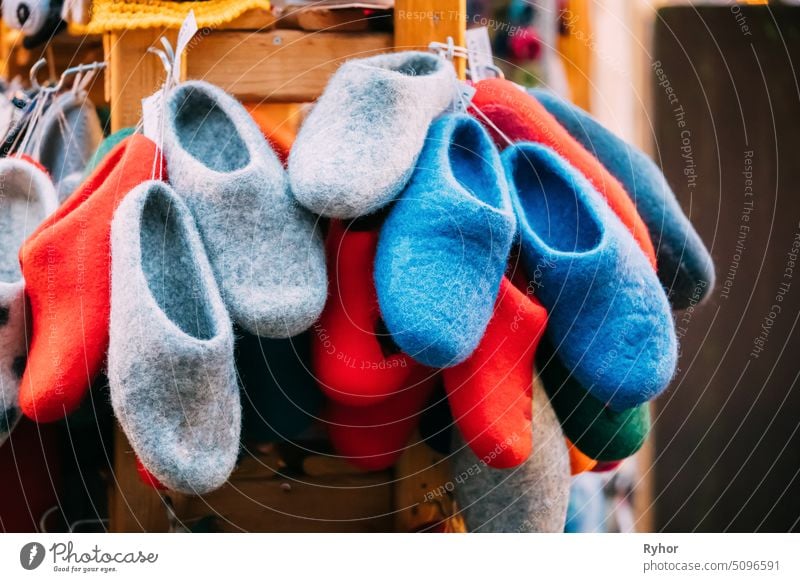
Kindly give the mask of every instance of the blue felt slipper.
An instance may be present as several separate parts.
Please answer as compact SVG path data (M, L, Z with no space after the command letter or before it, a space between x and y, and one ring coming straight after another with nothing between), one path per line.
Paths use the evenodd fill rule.
M670 301L677 309L689 307L707 297L714 285L715 277L713 261L703 242L682 210L673 192L660 169L647 155L618 137L581 109L547 91L536 89L531 91L534 96L578 142L595 155L611 174L620 181L633 200L640 215L646 225L656 249L659 279L668 293Z
M674 372L677 358L677 343L668 301L652 268L629 232L588 181L552 149L539 144L523 143L507 148L502 156L514 208L519 221L522 258L535 293L549 312L547 332L559 358L583 387L596 398L619 410L632 408L654 397L666 388Z
M477 347L489 322L516 228L516 224L500 157L491 139L481 125L469 116L450 114L442 117L432 125L410 183L389 213L380 233L375 263L375 282L380 309L389 333L402 351L423 364L440 368L453 366L465 360Z

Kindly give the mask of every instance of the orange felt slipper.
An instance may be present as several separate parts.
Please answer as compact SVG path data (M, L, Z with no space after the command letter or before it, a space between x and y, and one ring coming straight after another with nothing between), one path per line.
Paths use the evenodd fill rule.
M154 160L160 155L155 143L141 135L133 134L114 148L80 187L29 237L20 250L20 259L32 321L28 360L20 385L19 404L24 414L39 422L56 421L77 408L104 363L109 341L110 283L110 230L113 213L125 195L135 186L153 177Z
M405 386L390 397L376 404L368 406L350 406L334 401L330 401L325 417L329 437L335 451L354 465L362 469L372 471L383 470L394 464L405 449L412 434L420 419L423 410L430 396L437 386L438 378L434 370L423 368L417 368Z
M492 468L508 468L518 466L528 458L533 446L531 424L533 400L532 391L535 352L545 327L547 316L545 309L536 299L517 288L508 278L503 277L492 317L477 350L464 363L443 370L442 374L453 418L463 438L478 458L483 458Z
M559 123L536 99L505 79L493 78L479 81L475 85L476 92L472 100L471 114L488 128L500 148L504 148L509 144L497 133L498 129L514 143L523 141L539 143L551 147L587 178L604 197L609 206L633 235L654 268L656 264L655 251L646 226L639 215L633 202L618 180L612 176L598 160L568 133Z
M570 461L571 473L574 476L588 471L592 471L598 464L597 460L592 459L583 453L566 438Z

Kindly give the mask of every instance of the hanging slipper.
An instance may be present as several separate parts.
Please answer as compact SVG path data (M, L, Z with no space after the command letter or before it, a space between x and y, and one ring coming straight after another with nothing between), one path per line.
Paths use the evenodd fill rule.
M56 185L60 201L66 199L82 181L85 167L103 139L103 132L97 112L85 90L67 90L55 98L45 111L41 120L37 125L34 151L31 156L45 167Z
M393 465L409 444L409 440L419 423L424 406L439 383L435 371L419 367L415 370L405 386L386 399L370 406L351 406L333 401L329 405L325 418L329 436L335 451L357 467L370 471L383 470Z
M537 296L548 311L548 335L560 360L589 393L615 410L627 410L652 399L666 388L674 373L677 361L677 341L668 302L654 271L628 231L588 181L552 149L539 144L521 143L506 149L503 155L513 203L519 221L522 259Z
M397 202L390 210L380 233L375 263L375 283L381 312L394 342L407 354L424 365L441 368L457 365L467 359L478 346L491 317L515 232L516 224L499 155L487 132L470 116L452 114L438 119L432 126L411 181Z
M539 340L544 332L547 316L546 311L537 300L516 287L508 278L503 277L492 317L479 346L465 362L442 372L452 416L464 440L479 458L488 457L487 465L496 468L517 467L529 457L532 448L531 433L532 389L534 377L534 358Z
M397 197L410 177L432 120L446 109L452 102L457 83L453 66L444 59L431 53L408 51L351 60L342 65L330 80L324 92L303 124L290 154L288 166L292 189L298 201L316 214L337 218L352 218L373 213Z
M109 154L95 171L25 242L20 252L20 259L32 321L28 360L20 386L20 407L24 414L39 422L56 421L76 409L101 370L108 346L109 311L110 239L111 220L118 205L131 189L152 177L160 152L152 141L138 134L126 139Z
M21 416L18 407L18 395L20 379L25 368L27 331L24 296L24 283L18 260L19 249L26 238L46 217L56 209L58 202L52 182L43 170L28 161L15 158L2 158L0 162L0 182L2 189L0 200L0 289L0 446L4 443Z
M561 423L564 433L580 451L592 459L603 462L622 460L635 454L642 446L649 435L651 423L649 403L644 403L631 409L616 411L610 408L587 392L570 373L555 355L549 341L543 341L537 356L539 376L550 398L551 403Z
M170 93L166 107L164 154L170 171L170 182L192 211L218 282L224 300L234 322L252 334L264 337L281 338L294 336L309 328L319 316L326 300L327 282L323 243L316 219L297 204L289 190L285 171L256 124L240 103L217 87L200 81L182 83Z
M486 465L487 459L476 457L456 432L454 436L452 467L455 484L455 497L469 532L493 533L563 532L566 519L571 475L569 453L557 418L543 389L539 385L534 389L532 429L533 452L523 464L514 469L496 469Z
M387 398L402 388L419 365L393 345L390 336L384 331L374 285L373 270L379 227L370 221L356 221L346 224L342 221L331 220L326 241L330 295L322 315L312 329L312 360L314 372L321 388L330 399L352 406L371 406Z
M135 188L120 205L114 217L111 232L112 271L111 276L111 318L108 371L112 405L117 418L140 462L158 482L173 490L191 494L203 494L222 486L233 470L238 456L241 426L240 400L234 363L232 326L191 214L181 199L164 182L148 181Z
M659 278L673 306L679 309L688 307L703 300L714 286L715 277L713 261L703 242L682 210L673 192L661 171L647 155L618 137L581 109L547 91L535 89L530 92L560 123L569 133L600 161L611 174L619 180L635 203L638 213L646 224L656 251Z
M501 148L506 148L509 138L512 143L523 142L535 142L551 147L581 173L603 197L614 212L633 235L655 270L656 264L655 251L646 226L629 195L618 181L603 166L596 158L578 143L538 101L511 82L503 79L494 78L482 80L475 84L476 93L473 98L471 111L479 121L485 124Z

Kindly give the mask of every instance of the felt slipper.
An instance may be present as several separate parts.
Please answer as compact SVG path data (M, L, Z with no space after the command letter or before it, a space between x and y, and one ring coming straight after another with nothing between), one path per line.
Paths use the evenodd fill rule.
M478 347L472 355L462 364L443 370L442 374L453 418L463 437L477 457L483 458L498 450L499 454L491 455L487 465L496 468L508 468L518 466L528 458L532 448L531 433L532 387L534 376L534 358L537 346L545 328L547 313L538 301L516 287L504 276L492 318Z
M236 349L236 365L242 388L243 420L243 440L264 443L292 440L305 431L318 417L322 409L324 398L318 386L310 365L310 357L312 336L310 331L288 339L276 339L262 338L246 333L237 334Z
M468 116L452 114L441 117L432 126L410 183L388 214L380 233L375 264L375 280L380 309L390 334L401 350L424 365L441 368L457 365L467 359L477 347L489 323L515 232L516 224L499 155L489 136L479 123Z
M288 166L292 189L299 202L317 214L337 218L352 218L373 213L399 195L411 174L432 120L452 103L457 81L453 66L443 58L430 53L407 51L351 60L342 65L330 80L324 92L303 124L290 154Z
M384 332L373 280L373 268L378 236L378 227L358 221L345 225L342 221L331 220L326 241L330 295L319 321L314 325L312 335L312 364L320 386L327 396L333 400L353 406L369 406L387 398L404 386L413 372L420 365L391 345L391 338Z
M576 141L538 101L512 82L502 79L494 78L482 80L475 84L476 93L473 98L471 111L476 118L485 123L500 147L504 148L508 145L507 138L513 142L535 142L551 147L583 175L605 199L610 207L632 234L654 268L656 267L655 251L646 226L629 195L622 186L595 157ZM500 130L505 138L496 132Z
M567 438L565 438L569 452L570 465L572 477L592 470L597 466L598 462L583 453Z
M37 134L32 157L45 167L55 184L61 201L67 198L83 179L85 167L103 139L103 132L96 109L88 97L86 90L67 90L55 98L45 111L41 120L37 126Z
M297 204L290 192L284 169L254 121L240 103L217 87L201 81L191 81L179 85L169 94L166 111L164 154L170 171L170 182L192 211L224 299L233 321L254 335L277 338L291 337L309 328L319 316L324 306L327 290L323 242L315 218Z
M618 137L581 109L558 96L540 89L535 89L530 92L560 123L572 136L597 158L614 177L619 180L633 200L639 214L647 226L656 254L658 275L674 308L685 308L703 300L714 286L715 275L713 262L708 251L679 204L675 195L658 166L644 153Z
M355 466L365 470L374 471L385 469L393 465L404 451L410 438L419 422L424 407L439 382L434 371L418 367L405 386L385 400L369 406L351 406L331 400L325 416L328 434L335 451Z
M487 458L478 459L455 431L454 436L452 467L455 484L455 497L468 531L491 533L563 532L566 519L570 484L570 461L566 443L563 437L559 423L542 388L538 385L534 390L533 406L532 439L535 444L532 454L521 466L511 469L494 469L486 464Z
M111 313L108 373L112 405L116 416L138 458L150 474L168 488L190 494L202 494L220 487L231 474L238 456L241 425L240 395L236 379L232 326L189 209L166 183L150 180L137 187L123 200L114 216L111 231Z
M106 137L101 141L87 163L84 172L84 177L88 177L110 152L123 140L136 132L135 127L127 127L120 129Z
M110 230L113 213L125 195L137 185L152 177L154 162L160 155L156 144L141 135L132 135L116 147L94 172L25 242L20 252L20 260L26 287L26 297L31 310L32 324L27 365L20 386L20 406L24 414L39 422L57 421L78 406L102 367L107 350L110 302Z
M524 142L508 148L503 155L513 203L520 224L521 254L528 275L549 315L547 334L554 346L558 357L583 387L597 399L618 411L632 408L655 397L666 388L675 370L677 359L677 341L668 302L657 277L628 231L587 179L548 146Z
M58 205L55 190L50 179L42 169L27 161L14 158L2 158L0 162L0 182L2 189L0 200L0 445L3 444L21 416L18 406L18 395L20 379L25 368L27 327L24 296L24 283L18 260L19 249L27 237Z
M548 341L543 341L537 357L539 376L542 381L565 434L580 451L593 459L602 462L620 460L631 456L639 450L646 440L650 430L650 407L648 402L630 409L618 411L613 410L587 392L576 380L554 355L552 347Z

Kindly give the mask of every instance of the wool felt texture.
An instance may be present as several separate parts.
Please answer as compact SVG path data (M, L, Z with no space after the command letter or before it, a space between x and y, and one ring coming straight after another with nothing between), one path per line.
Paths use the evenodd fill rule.
M379 231L377 227L358 230L356 225L346 224L342 221L331 220L326 240L330 295L320 319L314 326L312 332L312 364L320 386L330 399L353 406L371 406L387 398L403 387L419 364L403 353L388 348L373 280L373 268Z
M441 368L457 365L467 359L477 347L489 323L516 229L516 223L499 155L488 134L474 119L462 114L444 115L433 123L413 176L402 195L389 211L380 233L375 263L375 281L380 310L394 342L407 354L424 365Z
M86 25L71 23L70 32L74 34L101 34L105 32L149 28L179 28L190 10L194 10L198 28L215 28L232 21L248 11L255 10L270 11L270 0L207 0L197 1L175 0L92 0L92 4L90 17Z
M164 153L170 172L170 182L192 211L232 320L250 333L263 337L282 338L294 336L309 328L319 317L326 301L327 281L323 243L316 219L296 202L289 190L285 171L256 124L240 103L217 87L200 81L182 83L170 93L166 106Z
M311 425L321 412L325 398L317 385L310 363L312 332L306 332L292 338L282 339L263 338L242 332L237 334L236 347L236 363L242 390L243 418L243 440L263 443L291 440L298 436Z
M456 83L454 68L444 59L430 53L407 51L348 61L339 68L303 124L290 154L288 168L292 189L298 200L316 214L337 218L352 218L373 213L398 196L410 177L432 120L449 106L453 99Z
M149 180L133 189L116 210L111 228L111 250L112 256L110 333L108 371L111 399L116 417L143 466L164 486L183 493L202 494L222 486L233 470L238 456L241 427L241 406L234 361L233 328L189 209L167 183Z
M581 452L598 461L614 461L624 459L636 453L644 443L649 433L651 424L649 403L644 403L630 409L617 411L610 408L587 392L556 357L550 341L543 341L537 356L539 375L550 398L551 403L561 423L565 434Z
M13 158L1 158L0 163L0 447L3 444L21 417L18 405L18 396L20 379L24 370L27 352L26 341L27 328L24 295L24 282L17 257L20 247L27 237L58 205L55 189L46 173L35 165L24 160Z
M102 367L108 346L110 299L110 232L113 213L125 195L137 185L151 178L155 161L161 155L153 141L137 134L126 139L109 154L91 176L50 216L29 237L20 251L20 260L32 322L27 365L20 386L20 407L24 414L39 422L55 421L76 409Z
M490 456L487 465L494 468L510 468L522 464L530 455L532 446L531 435L532 390L535 352L546 325L547 313L538 300L519 289L507 278L503 277L492 317L477 349L464 363L443 370L442 374L453 418L465 441L479 458L484 458L504 443L511 441L511 445L501 447L500 454Z
M136 127L127 127L120 129L106 137L101 141L97 148L88 161L84 170L84 177L88 177L109 153L120 143L129 136L135 133Z
M41 163L47 170L56 185L60 201L65 200L79 184L82 180L85 166L103 139L103 132L96 109L88 97L86 91L77 89L67 91L57 96L45 111L41 120L37 126L37 137L32 157Z
M646 154L618 137L586 112L562 98L545 90L533 89L531 93L579 143L592 153L623 186L633 200L639 214L645 223L656 251L658 277L667 292L672 305L677 308L685 308L707 297L714 285L715 277L713 261L703 242L682 209L660 169Z
M435 371L419 368L413 374L406 385L388 398L375 404L367 406L351 406L335 401L331 401L325 415L326 425L330 439L335 451L356 467L370 471L383 470L393 465L404 451L415 428L418 424L422 410L436 387L438 380Z
M596 190L603 196L610 207L628 229L649 260L652 267L656 267L655 251L646 226L629 195L622 186L595 157L573 138L537 100L507 80L495 78L482 80L475 84L476 92L472 100L472 114L486 124L501 149L509 144L494 128L499 129L512 143L523 142L541 143L553 149L589 180ZM483 115L492 123L487 123Z
M581 385L596 398L616 410L627 410L652 399L666 388L675 371L677 360L677 341L668 302L655 273L625 227L586 178L553 150L541 144L521 143L506 149L503 154L512 199L520 224L521 256L527 273L549 315L547 334L559 359Z
M453 448L455 452L451 458L452 470L456 480L455 497L468 531L491 533L562 532L565 524L570 484L570 462L567 447L557 419L542 388L538 386L534 389L532 426L534 447L531 455L521 466L511 469L495 469L486 465L484 460L478 459L455 430Z
M591 471L597 466L598 462L583 453L573 444L566 438L569 454L571 474L573 476L589 471Z

